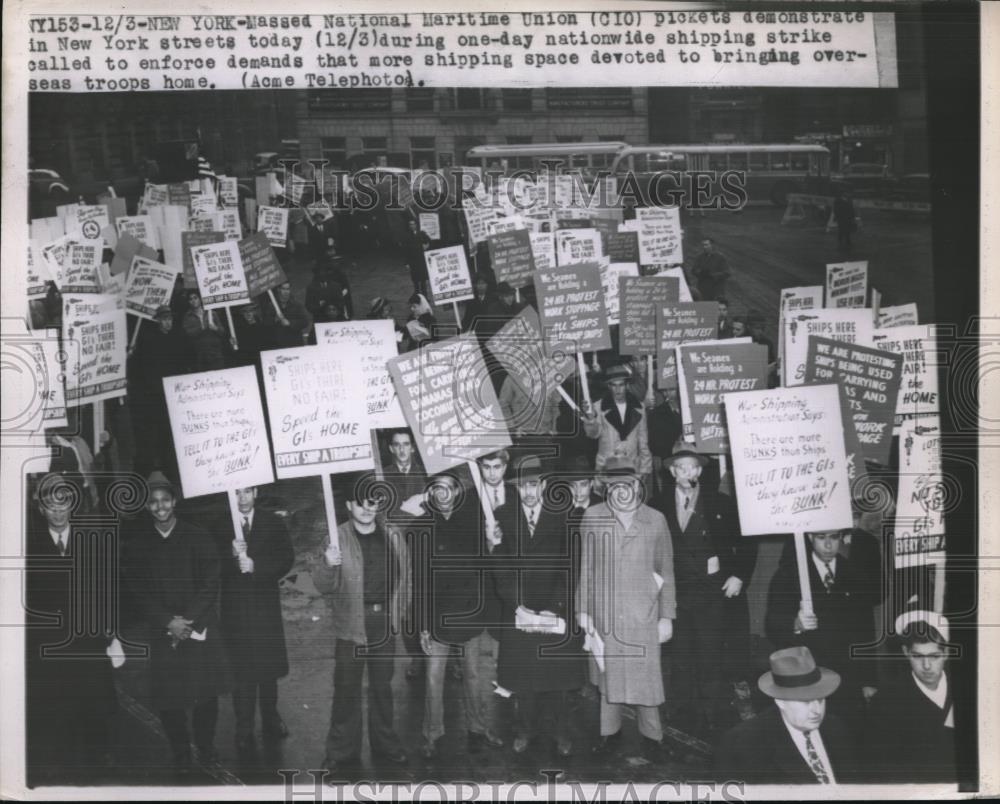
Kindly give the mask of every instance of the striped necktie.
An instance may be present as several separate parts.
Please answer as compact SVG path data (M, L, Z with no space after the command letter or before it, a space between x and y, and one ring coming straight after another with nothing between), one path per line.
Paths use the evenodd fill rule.
M835 581L830 562L824 561L825 571L822 581L827 592L831 592Z
M808 763L817 780L821 784L830 784L830 780L817 751L811 739L811 731L804 732Z

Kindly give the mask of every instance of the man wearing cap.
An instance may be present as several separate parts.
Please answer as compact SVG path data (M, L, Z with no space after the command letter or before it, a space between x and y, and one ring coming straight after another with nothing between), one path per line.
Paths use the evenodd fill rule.
M798 572L794 550L786 548L770 586L765 624L766 635L775 647L807 646L819 662L839 673L844 680L837 694L830 702L834 710L854 731L859 731L865 702L875 694L878 682L877 664L869 658L852 658L852 646L872 644L875 640L873 609L880 597L881 585L877 572L842 554L843 531L825 531L809 534L807 569L812 598L812 612L802 606Z
M494 697L491 683L495 677L496 639L489 633L498 616L491 601L496 599L489 573L491 558L483 528L480 502L475 494L465 490L456 476L446 472L432 478L426 504L433 516L429 542L430 559L418 565L414 585L415 612L423 651L429 657L426 676L422 752L425 759L434 759L439 753L438 742L444 734L444 676L448 656L461 655L465 723L470 753L480 752L485 746L500 747L504 743L490 727L490 709Z
M576 610L579 624L586 633L591 655L591 679L600 689L600 741L594 750L601 753L613 750L620 742L623 705L634 705L644 750L652 759L662 759L662 730L658 708L664 699L659 646L671 638L676 609L672 545L664 515L642 503L642 488L636 468L625 458L611 457L604 464L605 502L588 508L580 524L583 540L580 575L576 597Z
M317 589L328 597L332 619L331 630L335 639L334 666L334 691L324 767L332 773L360 758L363 728L362 715L362 684L366 667L368 672L368 735L373 754L398 765L408 760L393 726L393 695L391 687L396 654L395 634L399 633L411 592L410 561L405 541L394 528L385 529L377 520L378 506L372 496L374 474L363 474L353 484L347 506L350 519L338 527L336 545L328 541L321 556L312 556L311 573Z
M741 538L736 506L729 497L699 482L709 458L691 450L679 439L667 464L672 481L664 493L660 508L665 514L672 538L677 594L677 618L674 638L670 646L671 694L675 700L689 702L694 708L695 728L711 732L724 725L731 697L723 683L726 675L742 681L748 662L749 615L744 590L753 572L756 556L756 541Z
M111 655L123 657L119 640L101 630L111 624L112 611L103 619L93 616L105 608L110 590L99 574L84 571L89 564L74 560L74 552L78 550L89 556L99 546L85 533L72 540L71 517L83 503L83 478L76 472L52 472L41 478L34 492L38 510L29 512L26 538L25 613L26 766L29 784L83 783L83 773L101 764L110 764L111 730L116 704Z
M236 744L240 757L252 757L255 751L254 729L258 700L263 734L267 740L283 739L289 733L277 709L279 679L289 672L278 582L291 570L295 557L288 531L280 517L256 506L258 492L254 486L235 490L240 530L234 534L231 516L215 528L215 533L224 534L219 540L222 566L221 615L225 638L234 675L233 703L236 725Z
M217 545L202 529L177 517L175 511L179 493L161 472L152 472L147 481L147 509L153 521L137 530L130 542L125 561L125 578L139 609L149 626L151 697L172 748L175 766L180 772L189 769L191 761L187 709L193 708L193 733L200 760L204 763L215 761L214 739L218 708L216 696L225 691L225 657L219 625L220 561Z
M519 313L524 308L524 302L517 303L517 295L513 287L508 282L500 282L497 287L497 295L498 303L496 306L497 313L504 321L509 320Z
M950 628L946 618L935 612L918 610L904 613L897 618L895 625L907 663L904 671L874 697L866 721L864 756L870 767L871 781L889 781L913 783L943 783L956 781L955 730L951 680L946 669Z
M826 700L840 685L840 676L834 671L817 666L808 648L794 647L773 652L770 657L770 670L758 679L758 688L775 701L776 706L733 728L724 735L715 754L716 776L752 784L832 784L856 782L859 778L852 741L843 723L826 712Z
M608 392L595 407L584 415L584 429L587 436L598 441L595 469L599 475L611 457L623 459L635 468L639 476L645 483L646 488L650 488L648 481L652 466L652 458L649 447L646 412L643 403L625 389L630 375L624 366L618 365L610 367L605 375Z
M474 298L465 302L464 314L462 322L462 332L468 332L473 331L482 336L494 333L497 328L490 326L489 317L494 313L497 302L490 290L489 278L484 274L477 274L473 282Z
M565 514L545 503L546 480L542 474L542 462L531 456L517 466L516 493L495 513L502 537L492 556L501 564L492 574L502 603L498 681L499 686L513 692L516 711L514 753L523 753L546 720L550 720L558 756L567 756L571 753L568 692L579 689L587 680L581 635L573 627L573 553Z

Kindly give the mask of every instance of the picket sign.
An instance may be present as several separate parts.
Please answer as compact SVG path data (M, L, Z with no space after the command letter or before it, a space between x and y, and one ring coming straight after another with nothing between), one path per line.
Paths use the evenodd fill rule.
M583 395L589 413L592 404L588 382L584 357L582 352L577 352L578 367Z
M136 325L130 342L129 349L131 351L135 349L140 329L143 319L140 317L136 317Z
M801 601L800 608L806 614L814 614L811 589L809 579L807 556L807 551L804 532L798 530L794 535L794 539Z
M247 548L242 528L242 520L243 516L238 509L237 492L234 488L227 493L235 538L238 553L245 556ZM241 572L245 573L248 571L241 568Z
M338 558L336 565L340 564L340 550L338 528L336 516L334 499L332 490L331 481L332 476L328 474L324 474L319 476L323 491L324 506L329 532L328 541L324 548L324 553L328 547L335 547Z

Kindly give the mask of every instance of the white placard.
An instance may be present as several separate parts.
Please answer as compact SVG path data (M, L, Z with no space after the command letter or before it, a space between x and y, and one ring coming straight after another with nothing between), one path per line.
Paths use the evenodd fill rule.
M785 358L783 363L784 385L788 387L800 385L804 382L809 335L813 335L871 347L874 328L871 308L843 308L839 309L821 308L786 316L784 320Z
M445 248L425 251L425 256L431 290L435 306L441 306L445 303L472 299L474 295L464 248L460 245Z
M868 261L863 261L828 264L826 268L826 284L825 307L830 308L853 308L866 306L868 295Z
M918 310L916 303L909 303L901 305L884 307L879 309L877 327L880 328L891 328L905 326L919 325Z
M175 267L166 265L137 255L133 259L125 288L125 301L127 311L141 318L153 321L157 307L163 305L169 305L177 276L181 272Z
M620 300L619 285L622 276L639 276L639 271L637 263L601 263L601 276L609 325L619 324L620 314Z
M249 290L237 242L231 240L220 243L191 247L192 258L204 309L210 309L244 304L250 301Z
M119 236L126 232L154 250L159 250L161 247L156 228L150 215L139 215L133 216L120 217L116 221L117 232Z
M288 227L289 213L288 209L261 205L258 209L257 224L257 230L266 234L270 243L273 248L285 248L288 236Z
M948 498L941 467L941 437L939 423L936 415L903 421L899 436L899 479L893 545L895 567L899 568L945 561L945 527L944 514Z
M440 231L440 222L438 213L419 213L419 225L420 231L426 233L431 241L435 241L440 240L441 236Z
M896 407L897 425L904 416L925 416L939 413L940 409L936 337L934 325L912 325L873 330L872 339L874 348L903 355L902 378Z
M548 232L537 232L531 231L529 234L534 262L536 271L543 270L548 270L556 266L556 258L554 233Z
M69 407L127 395L126 369L127 329L124 302L119 296L107 294L86 294L77 296L69 295L63 297L63 316L62 329L64 342L76 344L70 353L74 357L66 362L66 402Z
M683 263L683 256L679 207L641 207L636 209L636 218L639 222L638 229L639 258L641 265L674 265Z
M603 248L600 233L595 229L591 228L561 229L555 232L557 260L559 265L566 265L587 262L598 262L603 255Z
M101 241L86 240L70 244L66 257L63 263L63 279L60 289L63 293L100 293L99 273L103 248Z

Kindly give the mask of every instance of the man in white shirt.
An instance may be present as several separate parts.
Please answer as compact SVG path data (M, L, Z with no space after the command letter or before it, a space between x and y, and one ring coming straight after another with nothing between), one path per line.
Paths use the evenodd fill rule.
M826 714L826 699L840 686L840 676L833 671L817 666L808 648L799 646L777 651L770 655L771 670L760 677L758 684L761 691L775 700L776 707L738 725L723 736L715 756L717 775L749 784L814 784L831 785L858 781L858 770L852 742L845 726L837 718Z
M483 481L483 494L489 502L494 511L506 503L508 495L513 496L511 486L504 481L505 476L509 462L509 453L505 448L481 457L477 461Z

